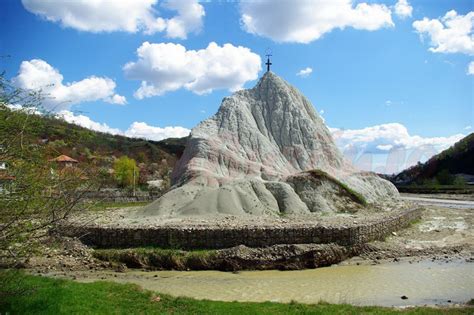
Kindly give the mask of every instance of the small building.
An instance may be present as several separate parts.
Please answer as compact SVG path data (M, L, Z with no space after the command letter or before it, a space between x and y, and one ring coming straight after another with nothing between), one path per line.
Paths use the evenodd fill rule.
M61 155L57 157L48 161L52 162L56 162L61 168L66 167L71 167L79 163L78 161L66 155Z
M73 176L79 179L83 180L87 180L88 178L83 170L75 166L80 162L66 155L61 155L57 157L48 161L53 162L57 165L57 168L51 168L51 174L58 178L62 178L70 176Z

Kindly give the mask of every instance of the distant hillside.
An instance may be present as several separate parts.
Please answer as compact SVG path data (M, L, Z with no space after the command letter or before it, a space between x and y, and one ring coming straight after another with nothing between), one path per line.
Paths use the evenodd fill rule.
M451 175L459 174L474 175L474 133L471 134L462 139L446 150L432 157L425 163L414 166L403 171L397 175L391 178L391 181L398 185L415 184L421 184L424 182L438 178L443 178ZM467 178L470 176L464 176Z
M111 169L114 159L124 155L136 160L140 168L140 182L144 184L147 180L166 179L177 161L183 153L187 138L172 138L159 141L151 141L93 131L51 116L29 115L28 116L28 127L24 132L28 142L46 146L49 158L53 158L63 153L79 161L79 165L83 167L99 167L107 169ZM0 113L0 121L5 121L17 119L27 115L23 112L3 109ZM12 131L8 123L0 124L0 135Z

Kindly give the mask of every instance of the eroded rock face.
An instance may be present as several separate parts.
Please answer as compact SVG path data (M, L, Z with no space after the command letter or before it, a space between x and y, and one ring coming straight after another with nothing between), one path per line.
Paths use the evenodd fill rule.
M266 215L295 214L322 211L343 211L354 207L354 201L345 195L344 189L325 178L307 183L304 189L287 180L295 175L308 170L321 170L361 194L370 202L376 202L399 195L393 185L373 174L359 173L343 157L336 146L328 129L311 104L299 91L271 72L267 72L253 89L239 91L224 99L217 113L193 128L185 150L172 175L174 189L144 209L146 215L205 215L219 213L238 215L243 214ZM309 198L312 193L319 196Z
M224 99L217 113L194 128L182 158L173 172L173 182L178 185L202 176L207 177L207 185L216 187L220 183L238 178L280 179L284 176L311 169L321 169L327 171L344 167L344 160L333 141L330 132L309 101L298 91L272 72L267 72L253 89L240 91Z

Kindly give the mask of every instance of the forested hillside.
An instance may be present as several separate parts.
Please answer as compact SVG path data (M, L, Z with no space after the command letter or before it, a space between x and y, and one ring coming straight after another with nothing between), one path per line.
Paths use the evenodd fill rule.
M140 170L139 184L144 184L147 180L166 179L182 153L186 142L186 138L167 139L160 141L152 141L141 139L131 138L94 131L67 122L52 115L39 115L16 110L12 110L3 105L0 114L0 136L13 131L20 133L26 143L35 143L40 146L44 146L47 153L47 157L51 159L63 154L68 156L78 161L78 167L83 168L95 167L112 173L113 162L119 157L126 156L135 160ZM17 122L23 122L21 126L10 126Z
M453 184L456 179L454 175L459 174L474 175L474 133L471 134L462 139L446 150L432 157L425 163L421 163L406 170L393 177L392 181L398 184L422 184L428 181L437 180L441 184Z

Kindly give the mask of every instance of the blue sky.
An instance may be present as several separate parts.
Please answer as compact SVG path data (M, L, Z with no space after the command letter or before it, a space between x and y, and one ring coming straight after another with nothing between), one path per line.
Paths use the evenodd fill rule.
M411 7L411 13L397 14L395 1L338 1L348 14L323 22L313 21L327 16L307 16L294 8L300 2L288 2L278 6L260 7L250 2L245 3L218 1L200 2L197 9L178 8L151 0L136 0L156 18L162 18L167 26L153 33L151 21L133 30L114 21L121 18L119 11L114 11L110 2L101 4L101 10L115 12L105 18L92 19L80 0L72 8L61 8L62 2L30 0L21 1L5 0L0 2L1 28L0 54L11 56L1 59L1 67L19 87L28 88L30 72L25 72L21 79L14 79L21 71L22 62L41 60L63 76L62 84L80 81L93 76L115 82L115 86L105 91L94 90L88 98L82 98L74 93L65 94L73 104L53 108L72 112L67 117L77 123L97 129L108 127L114 132L126 132L134 122L144 122L146 127L134 135L156 139L168 135L182 135L184 129L169 129L166 133L160 128L177 126L189 129L216 112L223 97L232 93L226 88L220 88L218 81L232 80L228 87L234 90L236 84L247 88L253 86L264 71L263 61L261 71L256 71L255 54L262 57L269 46L273 54L273 71L298 88L309 98L336 134L336 139L342 150L355 143L363 153L375 154L378 162L387 158L388 151L398 149L413 150L431 143L435 153L471 131L474 125L473 78L468 69L474 52L472 23L474 18L472 1L401 1L405 8ZM144 42L181 44L187 50L205 50L212 41L220 47L227 43L232 44L230 54L239 46L246 48L246 52L238 51L230 62L243 58L217 80L203 68L214 65L212 58L221 58L208 53L203 67L186 74L202 71L202 83L213 91L204 94L182 83L181 87L139 99L133 95L140 87L140 82L153 77L163 77L163 73L149 74L137 67L129 74L123 68L128 62L138 62L137 50ZM435 22L415 27L414 21L436 20L447 28L451 27L442 18L451 10L457 11L454 19L464 17L455 27L468 29L466 37L454 32L467 42L463 44L443 38L437 40ZM360 3L376 9L363 19L353 18ZM170 21L181 14L183 29L173 30ZM64 12L77 16L80 26L66 20ZM164 64L173 62L174 55L168 53L161 57ZM309 67L313 71L307 76L296 75L299 71ZM244 14L253 18L252 23L243 21ZM243 64L249 66L243 75L239 70ZM320 12L325 1L313 8ZM124 14L131 18L134 13L130 10ZM109 100L115 95L121 97L115 101ZM165 74L174 80L172 71ZM397 142L397 131L402 139ZM156 46L155 52L165 46ZM87 119L102 125L93 125ZM109 27L105 32L99 28Z

